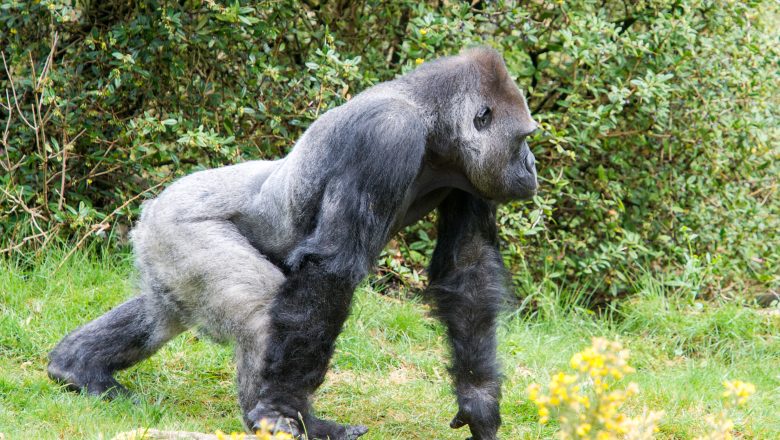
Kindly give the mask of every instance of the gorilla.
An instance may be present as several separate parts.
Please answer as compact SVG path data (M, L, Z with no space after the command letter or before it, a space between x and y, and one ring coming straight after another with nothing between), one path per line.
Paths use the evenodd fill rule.
M72 389L109 397L129 393L112 374L140 362L182 331L195 326L219 341L235 341L238 397L246 429L254 430L262 420L297 438L352 440L368 431L364 425L345 425L315 417L310 397L322 383L357 286L394 233L436 209L438 213L438 240L429 268L430 284L426 292L448 331L452 357L451 371L459 410L450 424L453 429L468 425L474 440L495 439L501 422L499 411L501 379L496 357L496 318L506 291L506 272L497 246L496 203L533 196L537 187L535 160L525 140L538 126L498 52L484 47L425 63L410 73L369 88L312 123L285 158L272 161L253 161L194 173L176 181L155 198L144 203L140 219L131 234L139 277L139 295L67 335L49 354L48 376Z

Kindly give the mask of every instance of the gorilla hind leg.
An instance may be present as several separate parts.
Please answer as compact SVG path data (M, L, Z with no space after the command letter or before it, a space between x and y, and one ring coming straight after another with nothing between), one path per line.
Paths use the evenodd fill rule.
M151 295L140 295L122 304L95 320L73 331L61 340L49 355L48 376L56 381L65 384L69 390L86 392L92 395L102 395L109 398L130 394L112 375L115 371L127 368L149 357L165 343L183 331L183 326L177 322L172 322L168 316L155 308Z
M263 377L265 363L264 354L267 348L268 338L263 336L267 331L271 318L266 310L251 317L243 317L243 326L244 336L240 335L236 349L237 365L238 394L246 428L250 431L254 430L262 419L280 431L289 433L296 438L303 435L312 440L354 440L366 433L369 429L362 425L345 425L313 416L308 400L300 400L295 392L284 395L290 400L284 402L278 401L271 405L267 405L261 402L269 380Z

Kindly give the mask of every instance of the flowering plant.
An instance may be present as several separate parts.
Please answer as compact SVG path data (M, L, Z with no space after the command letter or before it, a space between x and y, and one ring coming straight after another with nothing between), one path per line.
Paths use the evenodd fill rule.
M549 384L549 394L543 394L541 386L535 383L530 385L527 390L530 398L537 406L541 424L547 423L554 412L560 423L560 439L590 439L605 440L622 438L633 439L649 439L657 431L656 424L661 419L662 412L646 411L636 418L631 418L620 412L620 408L626 400L638 393L638 386L632 382L624 389L616 388L616 382L635 370L628 364L629 352L618 342L612 342L602 338L594 338L591 346L572 356L569 366L576 372L572 374L559 373L553 376Z

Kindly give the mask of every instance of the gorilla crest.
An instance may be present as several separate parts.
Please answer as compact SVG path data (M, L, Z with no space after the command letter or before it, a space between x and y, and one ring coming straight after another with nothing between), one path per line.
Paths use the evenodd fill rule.
M479 48L423 64L410 73L372 87L324 114L309 127L286 157L273 161L254 161L194 173L175 182L156 198L146 202L132 236L140 282L139 295L67 335L51 352L48 374L71 389L109 397L128 392L112 375L152 355L166 342L188 328L197 327L217 339L236 343L238 395L245 426L253 430L263 418L289 434L319 439L354 439L368 431L364 426L344 425L315 417L310 398L323 381L357 284L365 277L384 246L396 232L436 209L438 213L438 241L430 266L428 294L448 332L452 355L451 371L459 409L449 426L456 428L468 425L474 439L496 439L499 424L500 374L496 359L496 316L506 290L506 276L498 246L495 203L533 196L537 187L535 163L525 139L537 128L524 98L512 80L500 55L492 49Z

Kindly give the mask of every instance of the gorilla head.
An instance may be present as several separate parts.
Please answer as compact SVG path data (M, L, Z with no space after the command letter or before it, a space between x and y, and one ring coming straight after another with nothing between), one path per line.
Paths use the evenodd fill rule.
M425 98L433 103L436 129L435 144L428 146L450 165L455 163L481 196L498 201L531 197L535 194L537 187L535 160L525 139L539 127L531 115L523 95L511 78L499 53L489 48L477 48L465 51L458 56L445 58L423 64L414 72L407 77L417 85L416 90L428 90ZM427 88L420 85L427 84Z

